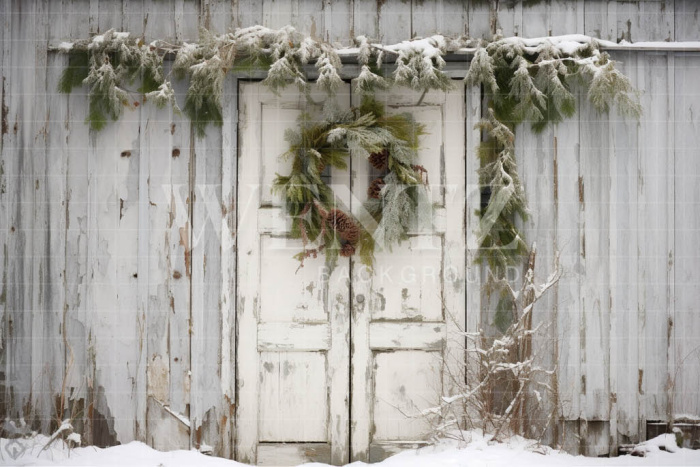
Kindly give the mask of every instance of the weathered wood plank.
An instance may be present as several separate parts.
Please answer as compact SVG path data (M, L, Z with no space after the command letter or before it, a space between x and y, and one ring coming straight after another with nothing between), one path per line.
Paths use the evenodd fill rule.
M492 14L496 16L497 31L499 29L504 36L519 36L523 35L523 23L525 11L529 10L531 11L528 16L537 17L543 16L539 10L543 8L546 12L546 5L537 4L535 12L532 12L532 9L523 7L522 2L499 2L492 3L491 10Z
M668 343L666 352L669 371L668 372L667 381L672 380L671 369L679 367L675 348L677 344L674 326L675 322L676 299L675 292L675 269L673 260L675 253L675 228L673 235L668 235L668 261L666 267L667 276L666 287L666 306ZM671 118L671 115L676 115L675 84L675 62L676 54L669 54L667 62L668 110L666 126L669 142L666 148L667 160L672 160L674 174L666 173L667 184L665 197L667 205L671 205L670 200L675 200L675 184L671 182L675 176L675 150L676 146L675 129L675 118ZM667 423L673 423L675 419L674 408L674 388L667 384L665 388L668 400L667 409ZM675 226L675 215L676 211L675 206L668 210L668 224ZM700 362L700 356L697 361Z
M85 86L74 89L66 99L67 111L65 117L65 129L61 132L67 149L65 210L66 224L66 244L65 299L63 325L65 335L66 375L66 390L71 399L70 414L87 426L88 372L88 305L87 301L88 289L88 207L89 203L88 170L89 155L86 142L89 138L89 130L84 121L87 110L87 90ZM67 37L76 37L87 32L87 22L83 25L78 21L67 21L66 25L68 29ZM78 18L80 4L67 0L63 6L69 18Z
M169 41L175 38L175 5L180 2L160 2L143 1L141 17L143 24L141 28L146 43L158 39ZM138 15L133 18L138 21ZM122 0L126 2L130 0Z
M639 88L647 90L641 98L646 112L640 127L639 138L638 221L638 226L646 227L638 230L639 304L639 320L640 330L638 388L642 405L640 417L650 420L665 420L668 401L665 388L668 373L667 350L669 342L667 316L667 270L669 238L668 224L667 186L669 173L673 166L672 161L668 160L666 149L670 141L666 131L658 131L659 126L665 127L667 118L672 118L669 114L669 101L664 97L668 91L667 58L664 54L644 53L639 55Z
M497 20L496 16L492 13L490 2L468 2L468 14L467 19L468 23L467 32L467 36L477 39L482 39L491 40L496 30Z
M221 356L220 383L222 398L220 402L222 425L220 429L223 446L221 455L232 458L234 454L233 433L235 409L236 329L236 294L238 281L236 255L237 243L236 234L237 228L236 203L238 180L238 81L230 78L225 84L223 102L223 116L225 124L222 129L222 138L220 231L221 243L221 285L220 296L221 318L220 352Z
M88 319L91 349L88 353L88 364L92 366L93 378L90 394L93 413L91 431L94 443L101 445L108 443L132 441L136 437L135 410L139 405L133 403L138 396L132 392L138 366L139 352L138 337L134 332L137 327L137 303L131 290L137 287L138 255L138 202L139 190L138 179L140 155L138 110L126 110L119 122L109 125L109 130L98 133L91 133L89 141L88 256L88 308L93 310ZM120 414L133 414L126 418Z
M144 0L121 0L122 8L121 14L122 18L122 30L130 33L134 37L144 37L148 32L148 37L152 39L148 25L147 16L149 19L151 15L147 12ZM158 20L155 18L151 18L151 21Z
M378 10L377 2L373 0L353 0L353 33L355 37L363 35L372 41L377 41L381 39L380 32Z
M610 198L609 125L604 116L599 116L587 101L580 109L581 120L580 199L582 211L582 243L581 258L585 272L585 276L581 291L581 362L582 366L581 397L584 408L582 415L587 420L608 420L609 414L608 398L609 394L609 312L610 290L608 257L609 253L609 242L610 214L608 209Z
M324 39L326 30L325 25L324 0L296 0L291 3L292 8L291 17L287 22L303 33L317 39Z
M144 105L141 111L143 142L142 147L143 161L148 174L148 251L148 311L146 331L147 359L147 395L164 405L170 405L170 320L173 304L172 291L174 287L170 258L171 230L170 225L172 217L171 205L172 199L170 173L172 137L169 110L158 109L153 105ZM155 429L148 420L148 439Z
M352 46L354 41L353 22L353 0L325 0L323 4L324 16L324 25L322 38L327 41L333 44L339 44L343 46Z
M549 13L549 20L548 35L580 34L584 34L583 22L584 16L584 0L578 0L574 1L568 0L550 0Z
M229 32L234 23L234 17L236 12L234 3L230 1L202 0L200 10L200 23L217 34L221 34Z
M440 396L448 396L457 393L465 380L464 371L466 362L465 339L462 333L466 328L468 283L467 222L469 208L466 204L469 188L465 177L468 156L467 145L469 132L465 131L465 125L467 121L466 96L467 90L462 82L455 82L456 90L445 95L442 114L444 120L441 135L443 139L441 146L442 166L438 170L444 191L444 208L434 211L442 211L441 216L445 218L444 229L433 223L433 234L438 235L443 234L442 294L443 300L442 319L444 323L442 366L442 386ZM430 118L430 114L425 114L425 119ZM426 283L422 288L429 290Z
M700 414L700 397L698 393L700 386L700 321L697 310L697 302L700 295L700 281L697 265L700 258L697 246L700 219L698 215L700 204L700 192L697 185L700 180L700 164L694 152L700 143L700 126L697 119L700 108L700 97L697 92L697 77L700 70L700 61L696 55L677 54L674 59L675 63L673 128L675 149L674 202L675 250L669 260L673 260L675 265L675 282L674 287L675 311L672 326L672 338L675 345L675 367L669 368L675 383L673 413Z
M33 42L24 40L24 34L34 34L32 13L34 5L18 2L5 2L6 21L3 25L3 48L7 47L3 55L3 93L4 97L2 159L5 184L3 199L6 207L6 224L9 229L7 241L3 251L6 267L3 272L5 313L4 318L5 380L9 387L6 391L8 414L12 417L26 417L29 421L34 412L30 398L34 388L32 364L41 365L38 354L32 361L32 314L24 311L32 309L32 216L35 185L33 178L32 158L28 153L32 147L33 100L31 96L35 91L35 74L31 73L27 77L23 72L25 63L34 63L36 51Z
M584 20L584 34L601 39L616 41L617 26L616 21L616 4L609 2L584 2L584 10L583 14Z
M674 22L674 36L673 40L678 41L692 41L697 40L698 20L700 17L700 4L693 0L675 0L673 4Z
M151 108L142 101L138 111L129 116L134 119L138 118L138 127L134 121L132 129L134 133L131 137L137 156L133 163L137 165L131 175L130 183L135 184L138 195L125 201L130 228L135 229L135 235L127 235L128 240L135 242L136 259L128 264L129 270L122 271L121 276L128 279L129 283L120 295L129 295L129 306L133 311L134 355L135 361L129 369L133 372L132 383L134 414L134 438L143 442L150 442L154 447L153 436L149 434L149 408L147 404L148 388L148 315L149 258L152 253L149 243L149 193L148 180L150 172L148 141L145 135L147 131L146 120ZM147 16L143 0L122 0L122 29L131 33L132 37L144 37L149 30ZM158 419L157 414L152 414L154 419ZM138 133L138 140L133 139Z
M236 19L238 27L248 27L263 24L263 6L264 0L238 0L237 10L238 14Z
M148 437L149 444L155 449L161 451L180 450L189 445L190 429L188 420L168 407L160 403L152 397L148 397L149 434Z
M112 28L119 30L122 30L122 13L123 9L122 0L112 1L114 0L99 0L97 7L97 33L103 33Z
M221 402L222 398L220 374L222 325L221 298L222 277L221 272L221 221L222 131L220 127L209 126L206 138L194 138L193 143L194 150L191 173L193 205L192 210L192 226L190 239L192 268L192 287L191 394L192 447L198 447L203 443L213 447L216 454L224 450L224 440L221 435L222 423Z
M64 135L64 120L67 116L67 99L55 91L59 77L65 63L63 58L52 54L48 57L46 89L46 158L42 183L45 187L44 198L41 202L46 206L46 222L43 227L47 245L46 270L43 285L46 304L43 357L50 377L49 384L44 386L51 410L48 415L53 418L63 420L66 414L64 410L68 402L64 384L66 375L65 353L66 329L63 322L66 302L66 258L67 216L66 181L68 149ZM61 396L60 400L56 400L57 395Z
M140 112L135 110L126 112L121 119L116 141L134 150L131 157L122 156L124 150L120 153L116 168L119 221L115 232L114 253L116 257L115 274L117 299L116 304L117 310L112 320L116 324L108 330L114 340L112 347L114 354L111 358L120 365L116 369L119 374L118 383L107 388L113 392L121 392L118 404L113 410L117 418L122 418L119 414L125 413L129 416L119 423L115 423L115 430L121 443L137 439L145 433L145 393L138 392L139 384L140 337L138 333L138 297L134 292L138 287L138 248L140 204L139 199L139 172L143 159L140 152Z
M189 121L171 111L170 118L171 146L167 148L170 155L170 187L166 190L169 197L169 239L170 291L171 299L169 325L170 399L171 409L178 413L189 416L190 395L190 368L191 268L191 246L189 241L191 221L191 200L190 171L192 158ZM180 97L185 93L184 89L177 87L176 91Z
M48 157L47 134L49 124L48 105L46 97L48 70L48 3L44 0L38 0L33 3L33 10L31 14L34 41L33 68L38 71L34 80L33 94L37 97L30 108L31 120L24 120L31 136L31 143L25 147L23 157L30 157L32 161L31 182L35 185L34 189L33 204L30 215L32 219L31 246L25 257L28 266L31 262L31 293L32 327L31 331L32 343L32 368L34 423L42 430L48 430L54 410L51 393L61 375L56 375L56 369L53 365L57 341L55 334L58 327L55 313L51 307L54 303L50 294L52 290L51 266L52 262L49 225L49 210L47 202L50 197L47 176Z
M411 6L409 1L405 3L392 1L393 2L377 2L377 20L379 37L381 42L385 44L392 44L400 42L407 39L407 35L412 31Z
M196 2L186 1L182 2L179 1L175 3L174 18L175 36L178 41L187 41L191 42L195 41L198 37L199 17Z
M290 24L292 16L293 6L293 2L281 0L264 0L262 6L262 22L261 24L269 28L277 29Z
M556 220L557 240L557 247L560 253L560 266L562 275L554 291L557 297L556 337L558 349L558 395L561 416L565 420L577 420L580 416L581 408L579 396L581 381L580 354L581 350L580 333L579 329L581 292L580 286L584 272L581 261L581 213L580 209L582 195L580 181L580 127L578 119L559 123L555 131L554 168L556 189L555 194L556 203L554 216ZM571 435L569 427L574 425L565 423L560 426L559 441L563 446L567 436ZM580 97L577 104L580 108Z
M611 180L610 227L610 258L611 302L610 359L611 449L616 449L619 444L639 442L638 429L638 353L639 349L638 320L638 219L636 206L638 175L639 129L636 121L615 118L612 124L611 169L613 175ZM638 63L636 54L614 58L621 59L619 66L636 85Z
M558 232L556 228L557 216L557 160L555 134L551 126L538 134L532 131L529 123L525 122L516 129L516 156L519 170L522 174L522 183L527 194L530 216L523 226L526 242L536 248L535 279L536 283L544 283L557 267ZM533 308L531 324L532 329L541 329L533 336L531 350L537 364L543 368L554 369L558 355L557 342L557 292L556 287L544 294ZM544 417L553 412L553 406L556 402L547 391L543 391L541 401L531 400L527 408L535 415ZM522 285L524 268L511 268L506 276L516 291ZM541 420L533 420L532 432L526 434L538 439L546 434L541 432L545 425ZM547 384L551 383L544 375L537 378ZM523 263L528 263L525 257Z
M635 2L616 2L612 6L616 8L616 24L610 26L616 28L615 40L625 39L629 42L652 41L674 41L674 28L675 22L673 6L664 0L642 0Z
M237 225L246 225L250 227L238 230L237 237L238 245L251 245L248 251L237 250L238 269L245 272L239 283L236 300L237 318L237 352L238 358L236 372L236 428L235 435L236 459L242 462L255 462L257 453L258 414L257 410L258 380L253 376L258 371L257 332L243 332L242 329L255 329L258 324L259 302L261 297L256 293L260 270L259 261L251 261L247 265L243 254L251 256L255 243L256 229L251 228L256 224L260 187L254 186L260 182L257 175L259 168L258 161L250 174L241 169L238 179L239 189L239 201L237 207ZM259 102L259 92L253 83L242 83L240 87L239 124L239 144L254 163L259 160L261 136L261 106Z
M467 22L467 9L468 3L455 0L439 0L434 2L414 1L412 3L411 13L412 17L412 37L427 37L436 34L456 37L466 33Z
M466 158L465 162L466 192L466 272L466 311L464 330L469 333L475 333L479 331L481 318L481 303L482 269L481 265L475 263L478 253L477 235L480 218L475 212L480 208L481 194L477 169L480 165L477 151L481 136L476 126L481 116L481 93L478 87L467 87L465 91L465 114L465 132ZM478 365L478 359L473 352L467 352L467 384L473 384L469 375L476 375L479 370ZM464 345L469 350L474 350L474 341L469 339L464 339Z

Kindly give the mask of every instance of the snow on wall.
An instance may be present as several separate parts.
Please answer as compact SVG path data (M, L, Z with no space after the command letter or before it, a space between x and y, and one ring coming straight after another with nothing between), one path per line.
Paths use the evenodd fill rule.
M54 91L66 59L48 50L48 46L117 28L151 39L194 40L201 25L223 33L229 26L292 26L317 37L349 46L352 36L365 35L385 44L436 33L488 38L495 30L526 37L578 33L613 41L698 41L698 3L691 0L623 2L546 0L527 7L520 2L320 0L214 2L209 0L164 2L86 0L0 2L2 98L2 140L0 148L0 302L3 399L1 416L23 417L45 429L70 415L84 425L87 441L99 444L140 440L159 445L153 435L164 432L162 419L181 430L180 417L190 422L190 444L211 444L218 455L232 455L235 357L235 266L234 262L237 84L233 78L227 81L223 128L210 129L207 140L192 140L188 123L169 111L139 105L98 135L89 132L83 121L87 111L85 94L59 95ZM576 117L536 136L520 128L518 142L520 165L533 214L525 229L539 247L538 268L543 278L551 268L555 249L560 251L565 274L554 294L542 302L540 320L554 322L559 370L565 422L560 438L582 435L587 454L598 454L643 435L646 420L663 420L671 413L700 414L698 347L700 337L698 249L700 178L697 80L700 76L700 54L617 51L614 56L643 93L645 114L640 123L599 118L584 105ZM468 282L468 308L479 307L479 280ZM467 176L473 178L475 135L469 132ZM479 117L478 95L468 94L468 122ZM469 326L478 326L479 313L469 313Z

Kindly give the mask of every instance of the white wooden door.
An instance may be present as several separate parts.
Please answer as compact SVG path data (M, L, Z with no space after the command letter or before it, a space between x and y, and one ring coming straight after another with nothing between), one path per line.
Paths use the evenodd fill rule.
M463 373L463 339L458 332L465 327L465 212L466 204L465 167L465 91L461 88L448 93L431 92L422 97L419 93L399 89L377 97L384 101L390 113L408 112L426 128L426 135L422 136L418 163L428 171L434 218L392 251L377 254L372 276L360 267L353 267L351 384L352 460L376 462L402 449L421 445L430 429L427 419L418 415L426 408L437 406L442 395L451 394L452 377ZM370 181L377 176L368 163L353 164L352 189L362 199ZM353 205L354 212L362 207Z
M321 260L309 261L303 269L293 256L302 249L301 241L289 239L290 221L284 214L282 198L271 193L271 185L277 173L288 174L292 162L278 157L288 149L283 135L287 128L295 128L300 114L320 115L321 108L309 103L303 93L285 90L279 98L259 83L242 83L240 87L239 128L238 229L238 320L236 453L238 460L263 465L296 464L310 460L341 464L348 461L349 443L349 317L350 295L349 281L328 280ZM349 172L333 170L330 176L332 182L349 186ZM337 96L340 106L349 107L349 86ZM312 95L311 99L322 103L324 95ZM341 258L340 265L347 269L348 258ZM348 198L337 200L348 205Z
M406 419L447 394L445 362L459 360L457 353L450 359L450 333L464 322L464 217L465 213L464 156L464 92L427 94L419 107L420 94L409 93L384 94L390 112L410 111L426 128L419 161L429 172L434 213L432 222L393 251L378 253L374 274L370 274L357 261L340 258L338 266L328 275L322 258L306 261L302 269L292 256L302 249L301 241L289 239L290 221L284 213L281 199L270 192L275 173L288 174L291 161L279 157L287 148L283 130L294 127L301 112L318 115L321 107L310 103L303 94L287 89L278 97L256 82L240 85L239 122L237 348L236 459L262 465L296 464L312 460L340 464L355 460L377 460L424 439L429 427L424 419ZM333 170L326 181L334 187L338 204L358 214L372 175L368 161L351 161L348 171ZM337 94L338 105L350 107L350 85ZM310 96L316 102L323 102L323 95Z

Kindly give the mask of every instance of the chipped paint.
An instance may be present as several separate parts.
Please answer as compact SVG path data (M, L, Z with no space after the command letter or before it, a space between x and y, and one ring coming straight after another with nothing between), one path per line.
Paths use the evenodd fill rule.
M153 397L157 400L167 405L169 402L169 365L168 360L163 358L161 355L154 355L149 362L147 368L147 379L148 395Z

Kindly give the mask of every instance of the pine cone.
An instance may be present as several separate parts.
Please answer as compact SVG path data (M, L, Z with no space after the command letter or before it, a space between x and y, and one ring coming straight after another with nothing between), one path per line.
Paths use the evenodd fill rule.
M328 218L329 225L340 237L342 239L354 244L359 240L360 230L358 226L350 216L344 212L338 209L334 209L330 211Z
M383 178L377 178L371 182L369 188L368 186L367 194L369 198L379 199L380 197L382 187L385 185Z
M354 255L356 250L352 243L346 243L344 244L343 244L339 254L344 257L349 257Z
M380 152L370 154L369 159L370 164L376 169L382 171L386 170L388 166L388 159L389 153L387 149L385 149Z

